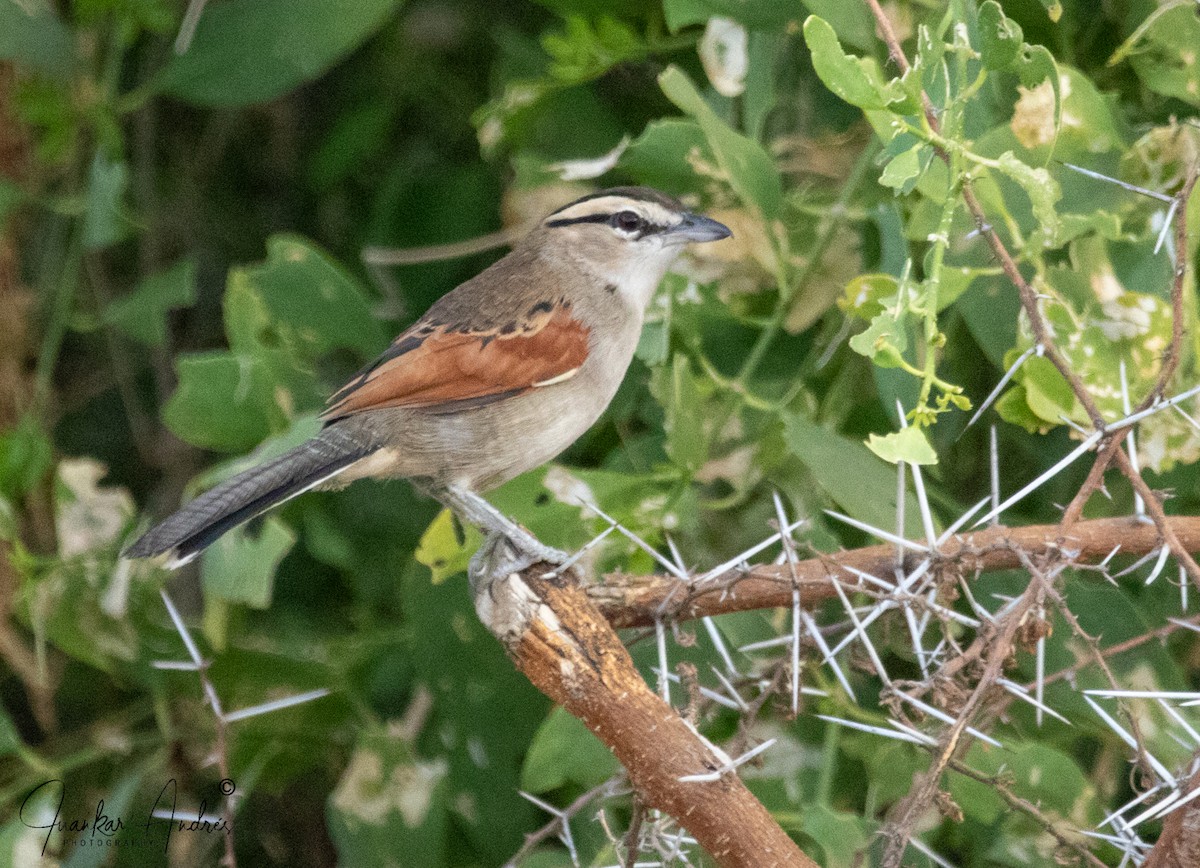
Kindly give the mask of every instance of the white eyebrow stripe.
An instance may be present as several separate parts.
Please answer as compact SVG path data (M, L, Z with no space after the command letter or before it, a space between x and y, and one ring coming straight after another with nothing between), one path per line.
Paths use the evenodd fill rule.
M627 210L636 212L649 223L658 226L671 226L678 222L679 218L674 212L656 203L619 196L604 196L578 203L555 213L549 218L549 222L569 222L595 215L612 214Z

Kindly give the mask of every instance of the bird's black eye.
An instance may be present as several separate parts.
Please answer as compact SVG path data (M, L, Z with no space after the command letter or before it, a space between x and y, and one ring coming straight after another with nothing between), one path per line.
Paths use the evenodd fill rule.
M642 218L634 212L630 211L623 211L614 215L612 219L612 225L618 229L628 233L633 233L639 230L643 225Z

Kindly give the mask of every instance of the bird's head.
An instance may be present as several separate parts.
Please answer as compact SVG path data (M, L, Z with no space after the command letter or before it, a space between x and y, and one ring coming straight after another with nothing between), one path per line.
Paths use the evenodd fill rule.
M544 243L568 257L643 308L668 268L687 244L720 240L733 234L722 222L688 211L679 200L648 187L618 187L597 192L571 202L542 220L538 234Z

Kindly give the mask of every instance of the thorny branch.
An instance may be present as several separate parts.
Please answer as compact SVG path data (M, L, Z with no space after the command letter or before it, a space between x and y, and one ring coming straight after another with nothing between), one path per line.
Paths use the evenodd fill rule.
M853 579L857 573L888 576L896 566L896 546L883 544L781 564L761 564L736 568L703 582L687 583L673 576L653 575L649 576L609 575L604 583L586 586L587 594L615 627L652 626L656 620L682 621L731 612L791 606L793 585L799 587L805 608L812 608L836 595L831 580L834 576ZM1156 527L1128 518L1105 518L1080 521L1065 535L1059 525L1039 525L1015 528L991 527L949 539L933 554L931 571L949 567L964 574L1016 568L1022 566L1020 551L1034 557L1054 551L1070 552L1073 563L1095 562L1110 554L1118 544L1125 555L1145 555L1162 545ZM1200 552L1200 517L1167 517L1167 525L1185 549ZM918 552L907 552L900 567L911 572L926 556Z
M1078 841L1064 834L1057 823L1049 817L1037 806L1013 792L1010 783L999 776L991 776L981 773L959 760L951 758L947 766L956 772L986 785L1009 805L1032 819L1048 834L1054 838L1064 850L1068 850L1085 863L1098 868L1105 868L1105 864Z
M557 812L553 819L536 831L526 834L524 842L520 849L504 863L504 868L516 868L545 841L556 835L561 836L565 827L586 808L616 794L625 782L622 775L606 781L586 791L564 808Z
M709 742L672 707L646 685L616 633L571 577L563 579L536 564L522 572L496 578L477 592L476 607L482 621L499 638L516 665L537 687L581 720L610 748L628 772L629 780L641 801L674 817L720 865L742 868L816 868L742 782L736 772L737 763Z
M939 740L934 764L926 771L916 776L908 794L898 802L881 834L885 837L886 845L882 865L886 868L898 868L920 816L934 800L944 770L959 748L964 731L989 692L994 686L1012 652L1017 634L1024 624L1036 602L1039 588L1037 582L1031 582L1022 596L1005 616L1003 627L992 638L987 654L985 668L969 698L959 711L953 724L946 729Z
M1114 461L1137 493L1155 527L1159 545L1165 545L1199 588L1200 569L1159 502L1121 445L1122 433L1106 431L1106 423L1094 399L1058 348L1041 310L1037 293L1026 280L997 232L992 227L966 178L960 187L965 205L1011 283L1016 287L1036 344L1057 369L1088 416L1095 431L1102 433L1099 454L1084 484L1064 514L1060 529L1064 535L1073 531L1091 494L1103 483L1104 472ZM1183 292L1188 261L1186 205L1196 183L1198 167L1192 165L1175 200L1175 259L1172 286L1172 338L1153 389L1139 401L1139 412L1160 402L1182 355L1184 331ZM913 790L896 807L884 832L888 840L886 866L898 865L912 831L918 809L929 804L950 755L955 738L966 727L968 708L964 709L940 744L946 745L934 766L915 784ZM1160 865L1193 864L1196 860L1179 854L1200 852L1200 837L1194 831L1182 832L1187 822L1177 810L1167 818L1173 834L1164 833L1145 864ZM878 0L866 0L891 58L902 74L909 70L909 62ZM1015 613L1028 610L1037 592L1054 593L1052 586L1036 576L1009 616L1002 634L1011 640L1015 633ZM1000 673L992 667L993 656L971 699L975 699L992 686ZM940 130L939 119L927 95L922 93L925 118L935 134ZM1094 658L1108 671L1097 643L1090 642ZM1140 734L1136 739L1140 760L1145 752ZM994 651L1011 652L1011 642L1006 650L1002 644ZM1082 632L1071 616L1073 627Z

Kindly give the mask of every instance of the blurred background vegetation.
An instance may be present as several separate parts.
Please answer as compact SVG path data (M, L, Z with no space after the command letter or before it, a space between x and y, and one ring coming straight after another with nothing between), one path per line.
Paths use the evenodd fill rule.
M116 557L140 524L236 469L312 434L325 395L438 297L503 253L501 248L406 266L364 262L363 248L421 248L519 228L598 184L642 182L681 196L734 228L736 240L700 250L666 281L625 384L605 417L557 462L498 491L493 501L553 545L578 546L607 525L575 500L580 492L656 546L676 545L687 567L708 568L767 535L779 491L816 551L869 540L822 514L830 506L885 528L895 526L896 470L874 453L923 461L939 522L988 493L987 426L997 423L1005 491L1013 491L1067 453L1081 411L1050 364L1032 358L982 424L966 429L970 413L1029 342L1014 291L977 237L929 137L894 125L920 113L898 83L865 4L800 1L215 0L186 7L172 0L0 0L0 819L0 864L211 864L224 853L220 834L155 834L156 849L79 847L16 816L30 791L47 779L65 780L62 818L91 818L100 797L111 816L144 818L166 780L178 780L180 806L222 805L213 719L195 673L155 669L154 661L187 659L158 593L164 585L189 616L226 710L325 687L325 698L231 724L222 756L237 789L237 855L244 864L501 865L548 816L517 793L520 788L561 806L617 771L605 752L522 679L476 620L461 572L472 545L405 483L366 483L297 499L175 576ZM1169 327L1172 241L1156 249L1167 206L1063 167L1066 161L1172 195L1199 151L1200 28L1192 2L1006 0L1001 6L956 0L884 4L956 142L970 144L984 207L1055 305L1053 320L1087 384L1119 415L1119 362L1137 396L1155 379ZM804 680L831 691L794 720L772 702L743 725L780 738L750 784L823 865L846 865L919 766L921 753L817 722L809 712L852 713L826 670L811 668ZM1037 729L1018 709L1004 738L1025 795L1082 825L1128 789L1119 744L1101 724ZM1045 833L965 778L955 793L965 819L924 828L923 838L959 865L1047 865ZM1088 629L1116 642L1179 612L1178 590L1136 578L1119 590L1084 577L1070 580ZM1162 413L1141 429L1142 462L1175 513L1197 510L1200 436L1179 416ZM1086 461L1005 516L1010 523L1054 521L1081 481ZM1180 643L1121 665L1149 667L1160 684L1189 688L1196 643ZM768 612L722 617L718 627L733 647L777 635L787 622ZM652 572L652 559L614 535L593 568ZM613 846L590 816L573 829L586 862L613 864ZM1187 355L1175 385L1195 383L1196 299L1189 281ZM716 650L683 634L672 654L708 669ZM524 865L570 865L567 851L551 837ZM705 721L711 739L733 735L739 717L714 711ZM1088 514L1129 512L1124 485ZM1050 644L1048 667L1066 667L1074 653L1065 638ZM921 436L898 443L899 401ZM902 637L889 652L899 670L915 667ZM54 816L45 791L21 815ZM1019 579L999 574L982 583L981 597ZM1083 702L1064 685L1054 704L1079 710ZM629 812L620 798L606 806L618 830ZM634 642L635 658L649 665L653 643Z

